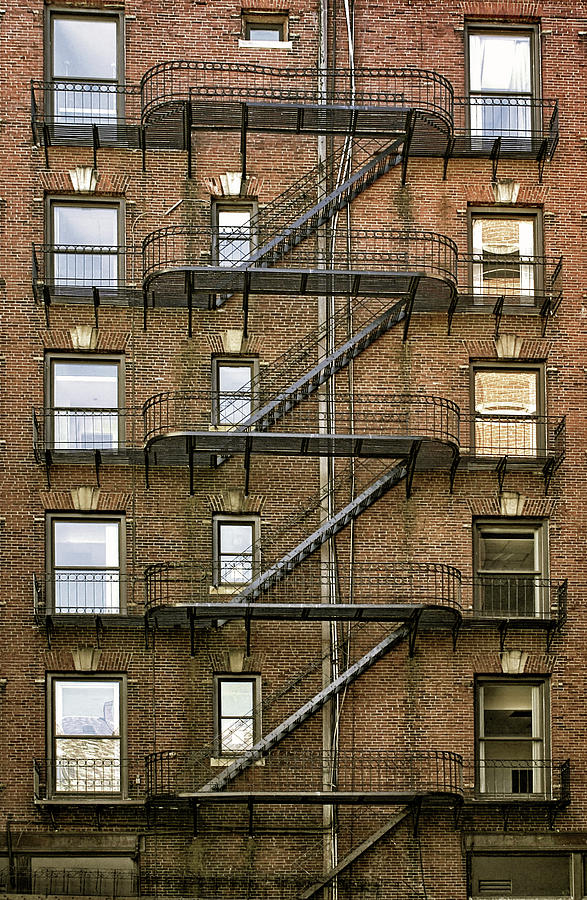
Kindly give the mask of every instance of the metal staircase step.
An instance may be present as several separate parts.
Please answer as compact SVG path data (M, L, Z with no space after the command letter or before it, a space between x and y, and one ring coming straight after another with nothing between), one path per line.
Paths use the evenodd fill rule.
M402 625L387 636L366 654L290 716L266 736L260 740L248 751L229 765L224 771L200 788L198 792L221 791L233 780L265 755L334 697L351 684L370 667L394 648L409 635L409 627ZM415 607L416 612L420 607Z

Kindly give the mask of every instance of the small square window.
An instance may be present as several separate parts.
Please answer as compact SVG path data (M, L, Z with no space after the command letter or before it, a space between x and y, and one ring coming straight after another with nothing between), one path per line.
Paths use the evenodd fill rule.
M49 17L49 33L50 51L48 55L49 79L52 83L53 121L58 124L76 125L85 124L107 124L115 122L121 115L121 103L123 95L117 88L121 81L122 58L121 37L122 20L120 16L71 14L54 12Z
M497 213L493 210L483 211L471 211L472 288L473 295L480 298L485 296L493 298L505 297L508 304L533 305L535 297L543 291L544 281L544 259L539 250L538 214Z
M473 442L476 456L511 457L535 457L544 454L546 443L546 424L544 394L544 372L541 366L518 366L487 364L479 364L472 367L472 385L474 416Z
M218 516L214 518L214 566L215 584L220 585L236 586L248 584L259 570L259 518L244 517Z
M49 357L48 361L49 397L48 421L51 447L56 451L74 452L84 450L117 451L124 439L120 432L122 424L119 411L122 405L121 360L113 358L109 359L64 357Z
M276 44L288 42L288 20L287 15L280 14L246 13L243 16L243 37L244 41L259 44Z
M506 797L525 795L530 798L537 794L549 798L552 772L547 756L548 736L546 702L546 683L542 681L480 679L477 684L478 716L478 789L480 794Z
M231 267L238 266L250 256L256 244L256 232L253 222L255 208L253 204L231 203L216 203L213 207L213 243L212 254L216 265L223 267Z
M490 617L527 618L544 616L549 610L548 549L546 524L542 522L502 519L476 521L474 525L475 551L475 572L476 582L475 603L478 614Z
M68 201L50 201L50 243L52 247L52 276L56 287L63 287L74 290L87 288L110 289L118 286L124 257L121 253L121 208L119 204L79 203Z
M215 359L213 365L213 395L212 412L213 424L220 426L229 426L241 424L250 416L254 408L254 382L256 370L256 361L239 359Z
M124 595L122 588L121 566L123 542L123 521L121 517L105 518L95 518L87 516L67 517L50 516L48 520L49 552L50 571L48 580L50 608L54 614L118 614L122 611Z
M530 144L537 123L535 119L538 79L537 30L532 28L520 29L470 25L468 29L468 80L470 123L473 146L482 146L485 138L492 140L501 137L506 150Z
M90 795L124 795L126 787L126 763L123 752L123 733L121 711L123 707L123 678L66 677L50 676L49 744L51 764L49 776L51 796L79 794Z
M219 756L232 755L245 752L251 749L260 736L260 680L259 676L245 677L218 676L216 680L216 751Z

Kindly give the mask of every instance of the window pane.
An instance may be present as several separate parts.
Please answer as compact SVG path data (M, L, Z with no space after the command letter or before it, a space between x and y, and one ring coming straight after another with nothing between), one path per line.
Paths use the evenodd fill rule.
M58 739L56 741L55 782L57 792L96 793L118 793L121 789L120 741L116 739L97 740L85 739Z
M113 20L90 18L53 17L53 76L74 79L78 78L117 79L117 23Z
M251 233L250 224L251 212L249 208L246 210L218 210L218 244L219 266L235 266L250 254Z
M111 247L118 246L118 207L63 205L53 204L54 244L65 246L70 245Z
M536 551L536 532L516 532L495 534L488 532L481 535L480 546L480 568L484 571L534 572L537 568Z
M253 745L254 741L253 734L253 723L252 719L231 719L223 718L221 726L221 752L241 752L250 749Z
M119 563L119 522L89 522L81 520L73 521L54 521L54 561L56 566L77 567L117 567Z
M533 415L538 413L538 371L510 370L498 370L482 369L475 372L474 386L475 398L475 412L480 413L502 415Z
M252 715L254 694L252 681L241 680L227 681L224 680L220 682L220 700L221 714L223 717L228 716L236 717Z
M118 368L117 364L73 362L55 362L53 369L54 434L52 439L56 450L116 449L118 445L118 414L91 413L90 409L118 408ZM70 412L70 408L77 408L77 412Z
M281 26L277 25L272 26L268 25L256 25L250 24L247 29L248 35L248 39L252 41L269 42L278 42L282 40L282 31Z
M119 713L119 700L120 682L81 681L66 680L55 682L55 735L81 736L85 735L118 736L120 732Z
M531 92L531 68L530 35L484 34L471 34L469 46L470 52L470 89L476 91L526 93Z
M251 399L251 392L252 370L250 365L242 366L218 364L218 383L219 387L218 408L218 424L237 424L250 415L252 406Z
M473 283L476 293L502 294L520 296L532 296L535 284L535 253L534 220L530 218L514 219L509 217L495 218L474 218L472 226L474 262L473 267Z

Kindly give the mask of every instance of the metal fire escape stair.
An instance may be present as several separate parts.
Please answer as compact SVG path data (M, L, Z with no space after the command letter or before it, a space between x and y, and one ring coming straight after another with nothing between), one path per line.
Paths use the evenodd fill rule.
M239 594L234 603L253 601L286 576L324 543L332 538L389 490L402 480L407 479L405 487L409 488L415 460L415 451L412 460L397 462L390 466L349 503L323 523L314 532L248 584Z
M410 635L409 625L403 625L392 632L344 672L291 715L265 737L255 743L251 749L234 761L221 773L209 781L199 789L198 793L216 792L222 790L239 775L253 765L315 713L321 709L325 704L357 679L368 669Z

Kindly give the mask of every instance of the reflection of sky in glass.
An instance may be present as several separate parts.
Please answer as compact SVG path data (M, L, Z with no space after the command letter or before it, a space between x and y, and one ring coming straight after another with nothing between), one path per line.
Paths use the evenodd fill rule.
M119 684L111 682L82 682L68 681L66 682L57 682L55 688L55 726L57 735L111 735L115 736L119 734Z
M118 404L118 367L114 364L92 364L81 362L60 362L54 364L54 406L62 408L116 408Z
M55 17L53 21L53 77L117 79L117 23L113 20L85 18Z
M222 554L244 554L247 550L249 556L251 551L253 527L252 524L245 524L221 523L220 528L220 545Z
M494 535L486 534L482 536L481 545L481 567L487 571L533 572L535 568L535 535L531 532Z
M226 681L220 682L221 745L222 751L236 752L248 749L253 745L253 710L254 688L252 681L242 680Z
M119 560L118 544L119 526L118 522L88 522L81 520L77 521L55 521L54 526L54 560L56 566L78 567L117 567Z
M116 246L118 242L118 209L114 207L54 205L54 242L58 245L75 245L109 247Z

